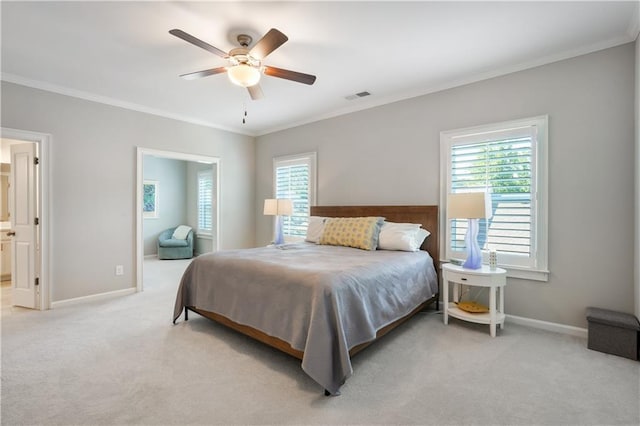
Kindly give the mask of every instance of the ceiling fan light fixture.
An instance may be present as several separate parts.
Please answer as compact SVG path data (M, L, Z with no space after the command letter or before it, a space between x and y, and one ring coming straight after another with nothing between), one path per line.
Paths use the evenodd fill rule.
M228 68L227 73L229 78L231 82L239 86L244 87L248 87L256 85L260 80L261 73L260 73L259 69L246 64L239 64Z
M259 41L249 48L252 43L252 37L245 34L239 34L236 39L241 46L231 50L227 53L179 29L169 30L170 34L191 44L223 58L229 62L229 66L223 66L180 75L181 77L189 80L219 74L226 72L230 80L233 84L247 89L252 100L262 99L264 95L260 86L261 74L308 85L314 84L317 76L270 66L263 66L264 59L288 40L287 36L272 27Z

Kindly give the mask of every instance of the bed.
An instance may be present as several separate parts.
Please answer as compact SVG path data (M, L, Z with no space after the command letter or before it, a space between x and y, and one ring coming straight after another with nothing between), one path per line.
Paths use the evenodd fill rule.
M184 273L177 293L174 311L174 324L184 310L186 320L192 311L269 345L301 360L303 370L324 389L326 395L339 395L342 384L352 374L351 357L429 305L438 301L437 261L438 257L438 206L315 206L311 208L311 216L349 218L379 216L390 222L422 224L430 233L417 252L382 250L369 251L353 248L304 242L286 245L284 249L272 246L238 250L227 250L200 256L192 261Z

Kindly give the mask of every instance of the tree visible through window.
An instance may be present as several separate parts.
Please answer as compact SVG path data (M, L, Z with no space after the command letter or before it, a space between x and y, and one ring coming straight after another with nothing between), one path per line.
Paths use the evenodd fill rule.
M441 133L442 169L446 174L443 178L443 206L446 206L446 194L466 192L486 191L491 194L493 216L489 219L481 219L478 241L483 250L497 250L500 266L546 272L547 265L546 206L546 131L547 121L546 116L530 119ZM446 219L446 258L463 258L465 247L464 237L466 233L468 220L462 219Z
M530 256L532 252L531 238L532 222L531 214L532 192L532 143L531 136L487 142L456 145L452 147L451 162L451 193L482 191L487 190L491 193L493 217L489 219L481 219L478 240L481 248L508 253L524 254ZM464 250L464 237L467 227L467 220L456 219L451 221L452 246L453 250Z

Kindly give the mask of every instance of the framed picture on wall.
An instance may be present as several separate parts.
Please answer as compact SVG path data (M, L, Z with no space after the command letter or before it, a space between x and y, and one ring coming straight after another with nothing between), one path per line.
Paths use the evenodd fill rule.
M144 180L143 185L143 218L159 218L158 211L158 181L152 180Z

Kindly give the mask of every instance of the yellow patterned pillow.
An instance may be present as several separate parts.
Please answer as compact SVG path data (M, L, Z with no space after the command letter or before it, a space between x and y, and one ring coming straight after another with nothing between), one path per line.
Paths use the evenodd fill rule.
M378 242L379 234L384 218L380 217L358 217L356 218L328 218L319 242L319 244L352 247L367 250L376 250Z

